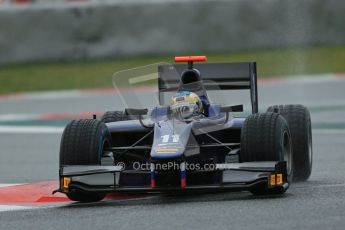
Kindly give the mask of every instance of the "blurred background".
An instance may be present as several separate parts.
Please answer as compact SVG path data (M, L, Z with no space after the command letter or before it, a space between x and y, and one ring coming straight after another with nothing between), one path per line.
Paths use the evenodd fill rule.
M88 226L114 228L114 219L117 227L129 229L147 228L154 229L176 229L183 228L204 229L211 225L216 229L227 229L231 226L236 229L274 229L278 227L287 229L343 229L345 200L345 157L344 153L345 123L345 0L339 0L108 0L0 0L0 216L2 229L51 229L62 223L72 229L79 229ZM174 55L208 55L208 62L257 62L258 80L259 110L263 112L273 104L303 104L310 110L313 130L313 172L308 182L293 184L285 197L279 199L254 197L244 193L235 195L223 194L195 197L164 202L164 198L152 203L138 202L131 206L111 203L85 207L80 209L44 209L41 213L30 211L36 215L21 215L16 212L6 215L1 213L2 204L8 202L7 198L20 199L18 192L33 193L19 187L7 191L3 184L31 183L51 181L46 194L40 194L44 187L40 183L32 185L39 194L34 203L41 197L50 197L53 189L57 188L60 140L64 127L72 119L91 118L94 113L99 118L106 111L120 110L119 99L112 88L112 75L118 71L159 62L173 62ZM223 96L229 105L249 101L249 93ZM157 89L146 88L139 92L150 97ZM250 103L244 103L245 110L250 110Z
M162 1L158 0L0 0L0 94L19 92L65 89L110 87L112 74L119 70L161 61L172 62L173 55L209 55L209 62L244 61L257 61L259 77L265 77L323 73L345 73L345 15L345 2L340 0L309 0L295 1L273 0L190 0L186 1L178 0Z

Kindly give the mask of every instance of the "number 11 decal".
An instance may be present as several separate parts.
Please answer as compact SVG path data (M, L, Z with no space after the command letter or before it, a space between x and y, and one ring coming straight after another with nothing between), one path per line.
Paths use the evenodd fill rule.
M172 140L173 143L177 143L179 140L179 135L163 135L161 137L162 139L162 143L167 143L170 141L168 140Z

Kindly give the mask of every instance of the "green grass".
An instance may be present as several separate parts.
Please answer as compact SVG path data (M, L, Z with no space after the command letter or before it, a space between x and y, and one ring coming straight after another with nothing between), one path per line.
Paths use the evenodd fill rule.
M111 77L114 72L126 69L158 62L172 62L172 56L153 56L149 57L136 57L118 58L102 60L96 60L65 62L44 63L22 64L6 66L0 68L0 94L6 93L30 91L67 89L81 88L111 87ZM338 46L334 47L294 48L289 49L248 51L228 54L207 54L209 62L227 62L250 61L257 61L258 65L258 73L259 77L283 76L288 75L339 72L345 72L345 46Z

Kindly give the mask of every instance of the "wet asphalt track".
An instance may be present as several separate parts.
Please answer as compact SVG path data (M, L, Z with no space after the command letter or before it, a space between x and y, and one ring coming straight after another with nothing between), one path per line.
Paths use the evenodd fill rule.
M278 197L255 197L247 193L230 193L208 194L193 196L160 196L144 199L128 201L108 201L95 204L75 204L59 207L20 211L0 212L0 229L140 229L284 229L344 229L345 223L345 155L344 151L345 131L345 80L327 82L317 81L310 83L269 84L259 86L259 106L263 109L272 104L283 103L302 103L310 107L312 114L313 129L314 155L313 173L308 182L293 184L285 195ZM56 179L57 175L60 134L14 134L0 133L0 183L22 183ZM88 96L81 98L66 98L46 100L11 101L0 101L0 114L13 113L34 113L100 111L113 109L114 99L107 96Z

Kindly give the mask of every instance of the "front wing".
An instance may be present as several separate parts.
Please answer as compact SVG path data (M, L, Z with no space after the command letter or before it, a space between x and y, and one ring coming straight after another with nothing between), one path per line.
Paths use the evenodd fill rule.
M250 191L259 186L268 189L277 188L286 191L289 186L286 170L286 161L279 162L258 162L217 164L216 170L222 172L222 177L221 182L198 185L188 185L188 180L185 186L157 186L153 187L148 183L138 181L138 185L123 186L120 182L121 175L130 173L137 174L146 172L123 170L121 166L101 166L97 165L93 166L78 165L72 166L62 166L60 169L60 187L55 192L67 193L72 190L78 190L86 192L138 192L142 193L173 192L198 191Z

